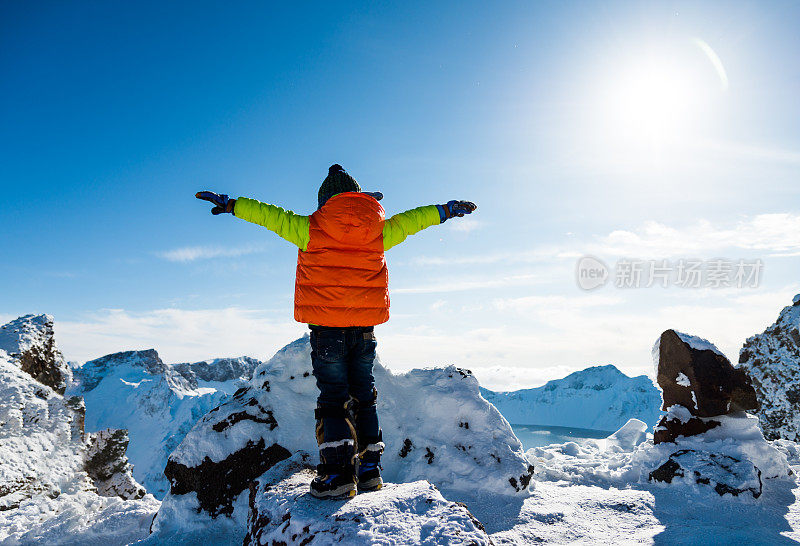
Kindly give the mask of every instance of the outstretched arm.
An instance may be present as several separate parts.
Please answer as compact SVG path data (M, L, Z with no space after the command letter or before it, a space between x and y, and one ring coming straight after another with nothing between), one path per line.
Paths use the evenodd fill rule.
M215 215L226 213L230 213L237 217L267 228L286 240L294 244L305 252L310 238L309 231L309 218L270 204L247 198L230 199L227 195L220 195L212 192L204 191L196 194L196 198L208 201L215 205L211 212Z
M432 205L419 207L393 216L384 223L383 234L384 250L388 250L404 241L408 237L428 227L442 223L454 216L462 216L470 213L477 208L473 203L465 201L451 201L444 205Z
M239 218L264 227L271 230L284 239L294 244L305 252L310 238L309 228L310 224L308 216L300 215L280 207L240 196L236 201L234 209L234 215Z

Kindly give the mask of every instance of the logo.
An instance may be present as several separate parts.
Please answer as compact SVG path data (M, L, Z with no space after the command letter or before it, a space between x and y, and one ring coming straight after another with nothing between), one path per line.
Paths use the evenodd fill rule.
M609 277L609 270L605 263L595 257L589 256L583 256L578 261L576 265L576 281L578 286L584 290L592 290L605 285Z

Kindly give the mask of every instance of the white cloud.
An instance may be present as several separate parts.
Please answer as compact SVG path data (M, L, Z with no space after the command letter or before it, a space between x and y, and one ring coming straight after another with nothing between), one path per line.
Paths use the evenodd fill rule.
M169 261L176 262L189 262L204 259L209 259L221 257L235 257L262 252L264 251L264 245L246 245L237 247L207 246L192 246L182 247L157 253L158 256Z
M500 277L494 276L486 278L446 279L440 282L425 285L413 286L409 286L393 289L391 293L413 293L417 294L428 293L440 293L512 286L529 286L546 282L541 275L535 274L521 274Z
M708 150L721 152L725 154L738 159L743 157L772 163L776 162L790 164L800 164L800 151L791 150L750 144L720 141L702 140L698 140L693 143L697 148Z
M475 230L483 227L486 223L471 217L464 217L462 218L455 218L450 220L445 226L452 231L464 233L469 233Z
M635 257L661 257L707 255L735 249L750 251L764 251L773 255L791 255L800 251L800 214L784 213L758 215L727 226L705 220L700 220L694 224L678 228L655 222L648 222L634 230L615 230L587 248L588 252L609 255Z
M84 361L115 352L138 349L155 348L165 362L196 361L214 357L250 355L260 358L270 356L279 348L307 332L305 326L292 321L290 308L277 317L262 311L237 308L186 310L171 308L138 313L117 309L99 311L79 320L60 320L56 316L56 335L57 341L68 360Z
M528 311L532 309L547 309L554 308L563 309L567 308L575 310L590 307L618 305L624 301L621 297L610 296L598 294L588 294L584 295L571 297L553 295L537 296L527 296L514 298L500 299L493 300L493 306L499 310L505 310Z
M705 257L715 257L732 250L751 251L762 251L773 257L790 257L800 255L800 214L788 213L759 214L734 223L724 224L703 219L689 225L677 227L653 221L631 229L619 229L597 237L593 240L573 241L563 245L544 245L525 250L506 251L450 257L440 256L419 256L408 262L414 266L465 265L469 264L476 265L550 262L560 259L574 259L587 254L636 258ZM735 259L742 256L728 256Z
M469 264L479 265L484 264L507 263L528 263L545 262L552 259L562 257L563 247L551 246L543 246L528 250L521 250L486 253L473 253L466 255L444 257L440 256L417 256L408 262L414 266L464 265Z
M613 297L598 295L582 295L573 297L547 296L494 301L497 309L485 309L464 315L479 315L481 324L492 324L490 328L469 328L470 318L451 313L445 321L432 316L430 325L416 319L412 327L396 322L384 327L379 336L379 350L383 362L393 369L404 370L415 367L453 365L473 369L485 387L497 390L512 390L537 386L544 382L593 365L613 364L628 375L652 375L651 349L655 340L664 330L672 328L706 338L715 343L735 364L744 341L773 323L783 307L790 304L800 285L793 285L771 292L762 290L744 294L740 291L685 291L668 298L665 303L647 305L631 293ZM507 376L496 370L508 369Z

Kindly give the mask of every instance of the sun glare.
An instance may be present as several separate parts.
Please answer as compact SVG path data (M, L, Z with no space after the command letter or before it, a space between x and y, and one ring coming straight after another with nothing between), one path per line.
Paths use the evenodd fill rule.
M715 105L728 87L727 75L720 59L708 44L699 39L687 40L670 46L627 53L608 65L601 76L602 82L598 87L600 124L598 128L606 146L614 147L616 152L631 155L647 151L644 155L660 159L663 152L672 146L682 146L700 134L709 124Z
M632 68L617 83L614 99L618 129L631 133L635 136L644 136L652 139L664 137L680 128L681 124L691 117L697 106L697 99L692 80L686 72L672 62L660 60L650 60Z

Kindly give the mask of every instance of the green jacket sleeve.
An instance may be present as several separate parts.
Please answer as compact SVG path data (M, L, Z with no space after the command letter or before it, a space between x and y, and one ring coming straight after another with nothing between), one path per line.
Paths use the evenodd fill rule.
M309 217L297 214L277 206L261 202L250 198L241 197L236 199L234 210L234 216L269 229L284 239L294 244L305 252L310 238L309 229Z
M429 205L416 208L395 215L384 222L383 232L384 250L388 250L404 241L408 235L412 235L426 228L440 223L440 218L438 210L435 205Z

